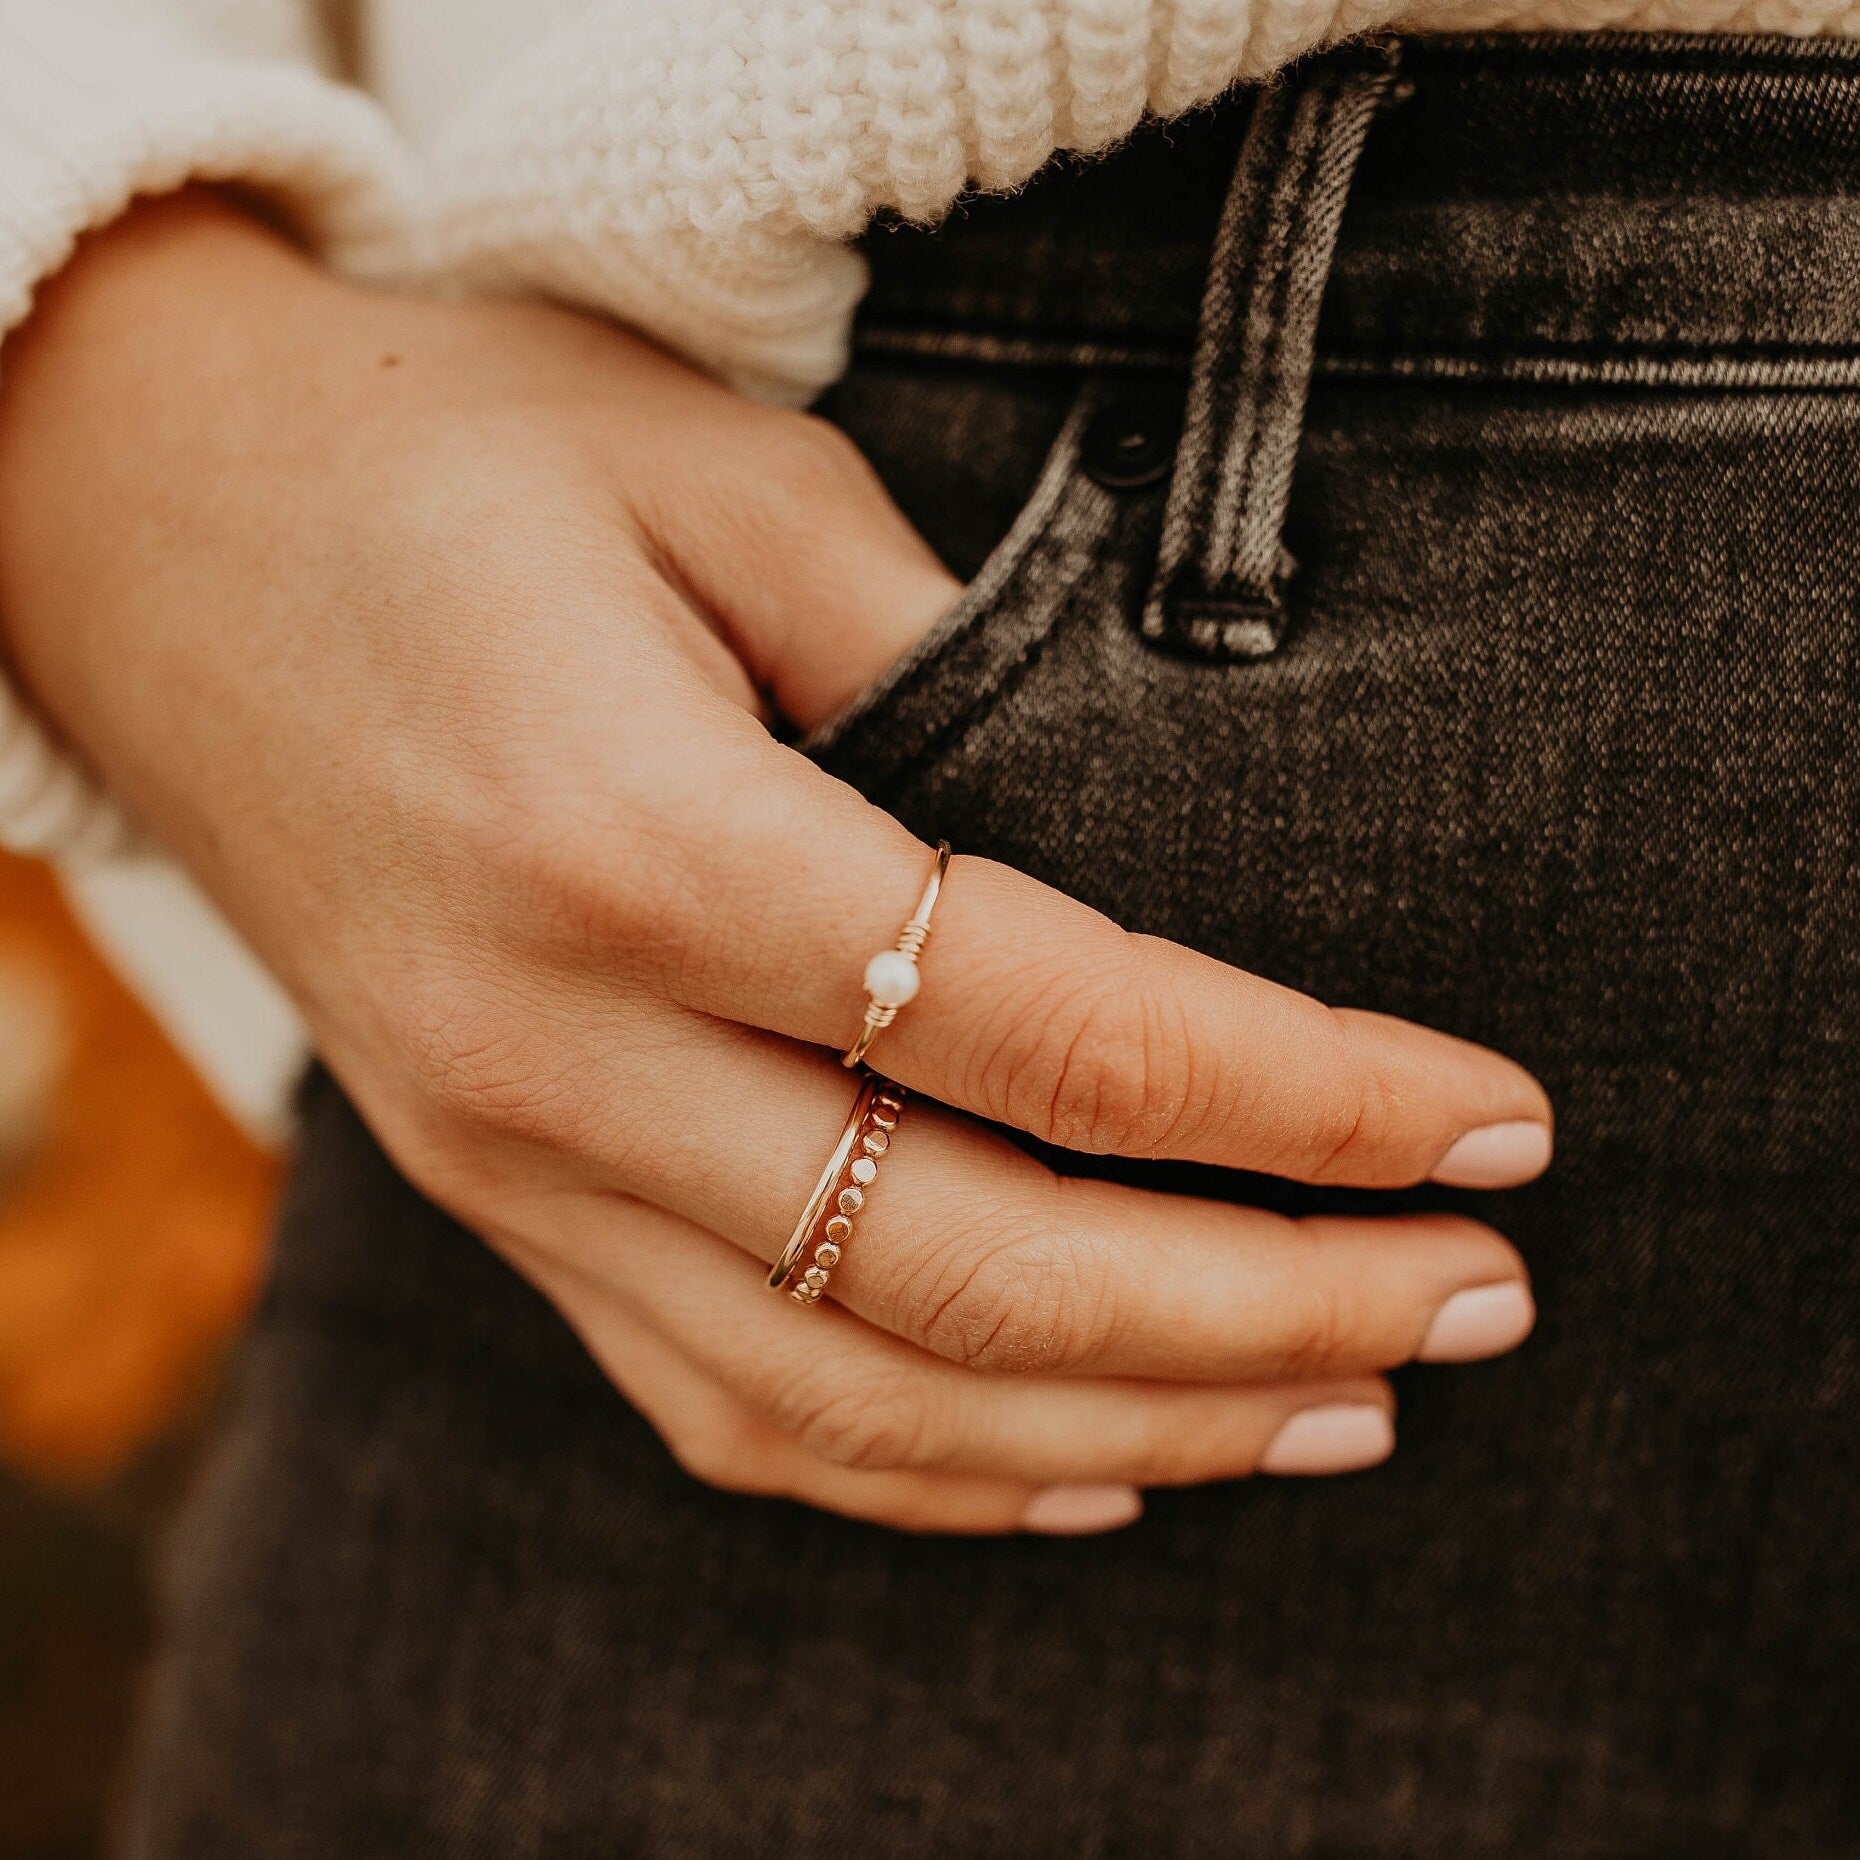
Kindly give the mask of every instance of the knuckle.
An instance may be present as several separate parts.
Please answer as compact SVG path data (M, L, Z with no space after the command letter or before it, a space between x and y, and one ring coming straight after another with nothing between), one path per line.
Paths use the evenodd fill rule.
M835 1379L802 1387L786 1399L790 1430L809 1451L834 1464L855 1470L893 1470L920 1464L924 1459L928 1436L927 1418L921 1402L902 1384L867 1378L849 1381Z
M1092 1244L1039 1233L1004 1237L950 1262L930 1285L920 1331L924 1345L940 1356L973 1370L1015 1374L1054 1373L1077 1367L1098 1352L1110 1327L1105 1276L1096 1266Z
M1273 1379L1302 1380L1328 1372L1345 1356L1353 1332L1333 1293L1315 1284L1293 1287L1278 1301L1272 1314L1266 1366Z
M617 963L632 971L675 963L701 932L711 887L690 854L690 836L685 823L667 818L661 806L638 806L573 838L562 850L565 855L552 873L549 923L557 948L572 957L585 957L610 970Z
M1070 988L1053 992L1053 1009L1020 1042L1005 1049L1001 1095L1011 1120L1058 1147L1090 1153L1149 1154L1166 1150L1194 1113L1200 1094L1187 1015L1168 989L1146 974L1134 939L1127 939L1119 959Z
M682 1469L696 1480L715 1489L747 1495L763 1495L774 1489L767 1453L759 1450L758 1430L745 1418L737 1419L715 1416L666 1438L666 1446Z
M427 989L410 1000L400 1027L400 1043L413 1068L425 1100L429 1125L441 1133L449 1128L470 1139L486 1135L556 1148L573 1143L586 1109L572 1069L550 1057L550 1044L504 996L461 983Z
M1144 1442L1121 1471L1133 1483L1146 1487L1163 1487L1202 1483L1213 1477L1241 1477L1254 1470L1261 1450L1250 1437L1251 1431L1213 1419L1206 1425L1194 1428L1173 1427Z
M1381 1073L1366 1059L1348 1021L1333 1009L1325 1008L1326 1021L1337 1046L1333 1064L1334 1088L1323 1096L1322 1104L1305 1134L1306 1162L1302 1172L1312 1181L1321 1182L1353 1175L1361 1158L1378 1153L1386 1144L1395 1120L1395 1102Z
M819 499L839 500L851 495L868 493L874 480L873 470L855 443L838 427L816 414L772 414L768 434L771 469L767 480L773 488L804 507L817 511Z
M687 788L666 779L650 756L638 764L606 769L602 793L591 793L578 774L550 769L528 771L507 782L470 842L480 872L490 875L508 917L538 949L563 958L606 961L618 955L635 964L685 940L693 923L701 921L705 884L690 851L691 823L678 803Z

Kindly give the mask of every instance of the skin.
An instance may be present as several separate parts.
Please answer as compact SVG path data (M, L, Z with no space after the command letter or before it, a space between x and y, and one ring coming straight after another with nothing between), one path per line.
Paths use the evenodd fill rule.
M10 661L44 710L196 876L292 991L325 1057L400 1167L546 1293L682 1462L703 1479L917 1530L1012 1531L1046 1487L1197 1482L1247 1474L1290 1414L1335 1401L1391 1406L1384 1371L1410 1359L1453 1292L1526 1278L1510 1245L1464 1218L1285 1219L1052 1174L988 1126L1005 1123L1077 1150L1178 1158L1378 1188L1424 1180L1466 1131L1551 1115L1541 1088L1508 1059L1406 1023L1327 1007L1178 947L1136 936L1006 867L958 855L946 885L919 995L873 1057L916 1094L825 1305L804 1312L762 1285L851 1101L835 1054L859 1023L865 958L891 943L930 869L930 849L770 735L771 714L805 726L828 715L920 635L959 591L845 440L817 420L751 406L635 338L542 306L439 305L351 288L218 199L190 195L142 206L85 245L7 344L0 396L0 609Z

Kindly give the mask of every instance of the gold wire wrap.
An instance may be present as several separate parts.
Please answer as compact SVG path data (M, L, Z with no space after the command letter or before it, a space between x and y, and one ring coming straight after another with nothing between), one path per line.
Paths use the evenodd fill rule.
M900 933L893 948L915 967L930 936L931 916L937 902L952 855L950 844L945 840L937 844L935 865L915 911ZM850 1070L860 1066L877 1035L896 1021L901 1004L879 1004L869 994L862 1025L853 1044L843 1056L842 1064Z

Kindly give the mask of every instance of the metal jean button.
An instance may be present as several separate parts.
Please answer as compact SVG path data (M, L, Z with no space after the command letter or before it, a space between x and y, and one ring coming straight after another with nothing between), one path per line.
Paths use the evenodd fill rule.
M1171 473L1180 427L1180 393L1157 387L1135 389L1119 396L1091 419L1081 443L1081 463L1088 476L1101 486L1114 489L1137 489L1160 482Z

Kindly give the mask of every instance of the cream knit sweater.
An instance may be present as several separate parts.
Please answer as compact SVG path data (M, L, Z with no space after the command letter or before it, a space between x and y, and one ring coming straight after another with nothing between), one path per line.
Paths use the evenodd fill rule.
M28 314L34 287L134 195L172 189L192 177L239 181L269 197L331 263L360 275L468 289L540 291L631 323L754 394L801 402L837 375L864 273L845 242L881 207L933 219L966 187L1010 188L1057 149L1102 150L1146 115L1176 113L1324 43L1371 28L1650 27L1854 34L1860 0L359 0L324 19L307 0L0 0L0 340ZM118 849L128 837L115 810L0 678L0 842L78 862ZM367 89L330 77L339 38Z

